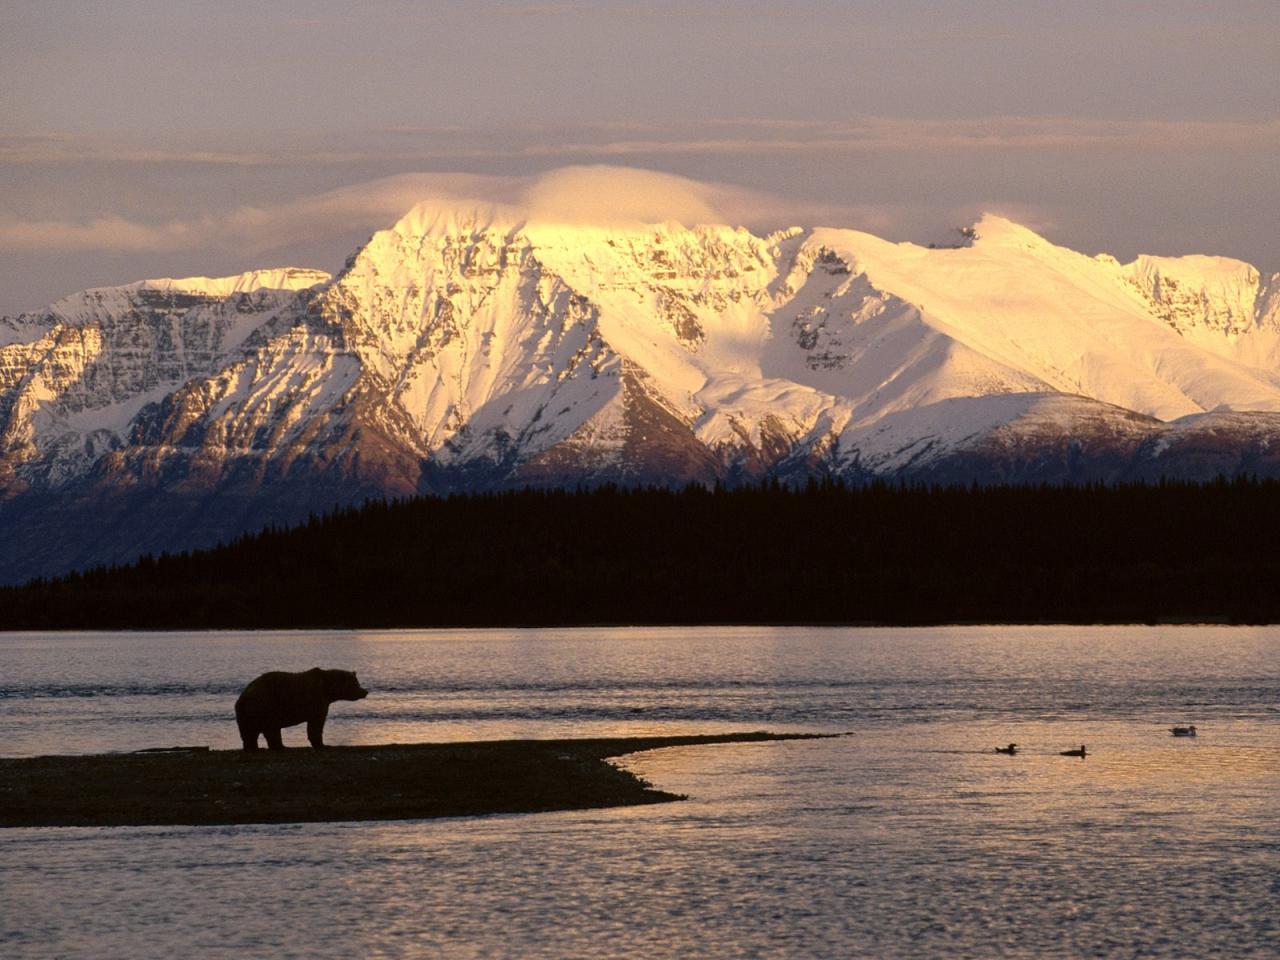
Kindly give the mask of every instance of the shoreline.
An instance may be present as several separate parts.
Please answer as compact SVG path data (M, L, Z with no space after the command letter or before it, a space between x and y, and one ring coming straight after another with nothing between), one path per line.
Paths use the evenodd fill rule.
M816 629L839 630L864 629L925 630L958 628L1009 627L1039 628L1044 627L1083 628L1133 627L1170 628L1225 627L1247 629L1280 625L1280 619L1253 622L1220 617L1186 618L1172 616L1150 619L1080 620L1057 619L963 620L918 621L912 620L837 621L833 620L723 621L692 622L668 620L638 621L568 621L492 623L442 623L363 626L343 624L280 626L113 626L101 628L83 627L0 627L0 637L39 634L134 634L299 633L312 634L379 633L540 630L768 629Z
M131 753L0 759L0 828L79 826L154 826L379 821L592 809L671 802L688 798L661 790L607 761L611 757L667 747L827 738L838 734L752 732L726 734L542 740L515 740L327 747L318 751L303 746L277 751L209 750L203 747L156 749Z

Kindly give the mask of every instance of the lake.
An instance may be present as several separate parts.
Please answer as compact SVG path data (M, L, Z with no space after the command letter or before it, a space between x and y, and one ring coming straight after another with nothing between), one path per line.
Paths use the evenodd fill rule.
M971 627L914 629L712 628L283 633L0 635L0 754L86 753L178 745L239 746L231 706L244 683L266 669L354 668L372 696L333 707L325 735L330 744L766 730L846 732L840 739L677 748L633 755L619 762L665 789L690 795L688 802L614 810L411 822L217 827L5 830L0 835L0 953L6 957L401 957L838 957L1274 957L1280 953L1280 629L1209 627ZM1197 738L1172 738L1170 725L1195 722ZM286 745L304 746L305 731L286 729ZM995 755L994 746L1018 742L1018 756ZM1085 760L1058 755L1084 743Z

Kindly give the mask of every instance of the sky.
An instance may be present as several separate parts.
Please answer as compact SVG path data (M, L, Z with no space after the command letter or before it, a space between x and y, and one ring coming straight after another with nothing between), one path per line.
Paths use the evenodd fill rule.
M1268 273L1280 269L1280 23L1274 0L1015 0L797 0L593 0L406 2L0 0L0 315L35 308L82 288L160 276L219 275L286 264L336 270L369 234L392 223L419 199L476 190L496 197L537 191L586 211L608 194L612 167L638 168L686 179L617 179L658 185L643 207L661 219L725 218L758 230L797 224L851 227L918 243L939 239L987 211L1008 216L1073 249L1117 255L1211 253L1249 260ZM587 167L565 180L562 167Z

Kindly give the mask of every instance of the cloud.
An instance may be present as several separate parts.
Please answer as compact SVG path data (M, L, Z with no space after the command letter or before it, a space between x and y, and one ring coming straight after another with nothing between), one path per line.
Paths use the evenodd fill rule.
M72 252L91 250L116 251L153 251L190 247L190 226L186 224L148 225L113 216L80 222L54 221L25 221L0 219L0 250L31 253Z
M1012 201L1002 196L972 196L962 202L943 203L924 197L907 202L842 203L805 201L720 182L698 180L657 171L606 165L578 165L558 168L535 176L497 176L462 173L407 173L368 181L275 204L238 206L223 212L156 223L116 216L89 219L25 221L0 216L0 251L20 255L85 253L222 255L250 261L267 253L284 254L326 243L329 250L352 252L360 237L391 226L413 211L418 220L457 210L485 219L516 223L529 221L614 226L673 222L745 226L758 234L791 225L848 228L916 242L950 242L954 228L976 222L984 213L998 214L1043 234L1058 231L1062 213L1053 206Z
M959 120L933 120L869 117L840 121L820 121L779 118L715 118L695 123L603 122L568 126L527 125L506 128L500 132L453 124L391 127L358 134L331 134L305 141L283 135L279 139L237 145L226 136L204 145L188 141L181 146L59 135L0 137L0 165L53 165L110 163L181 166L312 167L374 163L399 164L513 160L589 162L595 160L614 162L660 156L880 155L964 152L1043 153L1119 148L1140 151L1242 150L1280 148L1280 118L1234 121L1106 120L1065 117L995 117Z
M725 120L708 122L703 129L736 131L738 136L675 135L622 139L551 139L517 148L490 150L494 156L516 154L532 157L620 157L649 155L906 154L949 152L1022 152L1071 151L1115 146L1135 150L1212 149L1280 146L1280 120L1245 122L1115 121L1008 117L960 121L931 121L871 119L852 123L816 123L782 120Z
M490 158L519 157L620 157L657 154L724 155L747 154L883 154L958 151L1032 152L1117 147L1140 150L1207 149L1280 146L1280 119L1249 121L1151 121L1099 120L1062 117L1001 117L948 121L872 117L840 122L761 118L714 119L695 124L633 125L629 129L606 123L563 130L528 128L507 143L468 144L460 133L451 144L438 143L438 148L454 155ZM424 138L424 152L431 153L430 138ZM617 139L618 131L640 134Z
M718 219L735 206L721 207L719 201L734 199L739 207L748 205L749 192L658 173L601 167L560 169L538 177L497 177L466 174L413 173L387 177L272 205L246 206L184 220L153 223L110 216L81 221L0 219L0 249L17 252L128 251L169 251L199 249L237 250L250 253L363 227L370 230L391 225L415 205L427 201L441 207L505 206L522 218L548 218L572 221L656 221L673 219L704 223Z
M470 196L482 198L495 196L500 179L459 174L402 174L270 205L242 205L223 212L154 224L115 216L76 221L60 220L26 221L0 217L0 250L49 253L92 250L167 252L198 249L235 250L250 253L280 247L319 236L350 232L354 228L377 229L391 224L422 199L435 196L457 200Z
M678 221L687 224L718 223L764 228L793 224L857 225L860 229L881 229L898 215L890 207L802 203L724 183L706 182L649 170L595 165L559 168L538 176L510 177L467 174L413 173L378 179L272 205L245 206L185 220L151 223L114 216L79 221L65 220L24 221L0 218L0 250L30 254L86 251L137 252L171 252L189 250L232 251L250 255L327 237L389 227L417 205L429 210L469 209L510 220L609 225Z
M273 165L296 162L298 158L297 152L268 151L249 149L194 149L190 148L176 149L152 145L118 141L114 139L54 134L27 136L0 136L0 165L48 166L91 163L116 163L231 166L239 167ZM315 159L324 160L330 158L328 153L320 152Z
M272 204L245 205L161 223L114 214L81 220L21 219L0 214L0 251L20 255L79 253L173 253L189 251L253 258L265 253L306 249L351 250L360 237L391 226L416 207L424 204L421 216L460 209L509 222L534 221L607 225L679 222L689 225L712 223L746 227L758 233L788 225L845 227L918 242L945 241L947 229L975 222L985 212L997 213L1044 234L1060 228L1063 212L1052 204L1029 204L983 190L960 201L925 195L907 202L842 203L800 200L720 182L696 180L663 172L610 165L588 164L561 167L534 176L498 176L463 173L403 173ZM996 125L1004 137L1016 134L1020 121ZM962 136L972 140L976 132L960 124ZM1165 134L1182 138L1187 132L1180 127ZM1040 136L1033 124L1029 136Z
M0 251L30 254L50 254L95 251L114 253L204 251L254 256L307 243L389 228L413 210L419 219L458 209L488 220L627 226L670 222L742 226L760 232L793 225L845 227L890 236L908 231L921 240L947 239L949 228L975 222L984 212L994 212L1042 232L1055 226L1053 217L1044 207L996 200L940 208L927 202L846 204L802 201L724 183L698 180L650 170L600 165L562 167L537 176L493 176L453 173L411 173L382 178L272 205L235 207L223 213L154 224L112 216L81 221L19 221L0 217Z
M520 205L527 208L532 219L550 219L567 222L657 222L675 220L690 223L722 222L725 218L724 203L735 193L747 193L718 185L707 184L668 174L603 166L563 168L537 178L524 189Z

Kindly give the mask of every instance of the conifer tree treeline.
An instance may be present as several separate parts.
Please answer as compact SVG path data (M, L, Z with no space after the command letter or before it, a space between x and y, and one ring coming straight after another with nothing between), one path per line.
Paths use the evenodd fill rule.
M267 530L206 552L143 558L131 566L96 569L0 590L0 625L7 629L357 627L753 623L1151 622L1167 620L1280 621L1280 483L1242 480L1204 485L954 488L843 487L833 483L787 488L539 490L374 503L316 518L293 530Z

